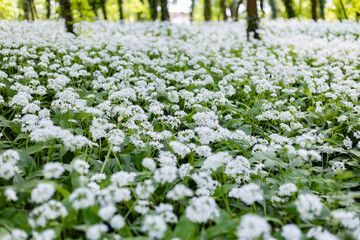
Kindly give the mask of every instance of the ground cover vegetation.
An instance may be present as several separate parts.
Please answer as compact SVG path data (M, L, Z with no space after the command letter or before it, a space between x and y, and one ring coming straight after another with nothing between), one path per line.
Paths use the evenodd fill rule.
M182 239L283 239L287 240L310 239L360 239L359 199L360 117L359 97L360 91L360 25L354 22L302 22L295 20L262 20L259 32L262 41L247 38L245 20L235 23L217 22L198 24L178 25L167 22L147 22L128 24L101 21L76 23L73 31L77 34L66 33L63 23L48 21L24 22L0 21L0 237L7 240L39 239Z

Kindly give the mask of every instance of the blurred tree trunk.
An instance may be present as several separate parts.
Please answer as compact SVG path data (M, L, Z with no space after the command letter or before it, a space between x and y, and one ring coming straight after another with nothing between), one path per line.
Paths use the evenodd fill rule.
M204 0L204 17L205 21L210 21L211 19L211 0Z
M260 39L259 32L258 34L259 26L259 21L257 7L257 1L255 0L247 0L247 34L248 40L251 34L255 39Z
M28 0L27 2L29 10L30 10L32 20L35 20L35 17L37 17L37 12L35 12L36 10L36 8L34 8L34 4L33 0Z
M157 18L158 14L157 8L158 4L158 0L149 0L149 3L151 15L151 18L154 22Z
M238 16L239 8L243 1L244 0L235 0L231 3L230 7L231 17L233 21L238 21Z
M66 28L67 31L74 34L73 27L73 23L74 21L72 13L71 8L70 0L60 0L60 4L61 10L62 15L65 20L65 24Z
M89 4L91 7L96 17L98 17L97 9L97 5L96 0L89 0Z
M269 0L269 4L271 9L271 17L272 19L276 19L277 18L277 14L276 1L274 0Z
M27 21L28 20L32 20L34 19L33 16L31 4L31 1L29 0L23 0L22 5L23 5L24 15Z
M320 16L318 16L322 19L325 19L325 8L326 0L319 0L319 11L320 15L319 13Z
M39 19L38 13L36 7L35 3L34 5L34 0L29 0L29 1L31 8L32 15L33 19Z
M168 4L168 0L160 0L161 8L161 20L164 21L169 21L170 17L169 18Z
M261 17L264 17L265 16L264 5L264 0L260 0L260 7L261 13Z
M83 11L82 2L76 2L77 7L79 14L81 20L83 17L83 13L82 9Z
M107 16L106 5L106 0L101 0L100 2L102 11L103 13L104 19L107 20Z
M295 16L295 12L293 8L293 1L291 0L283 0L285 7L288 18L294 18Z
M191 7L190 12L190 21L192 22L193 21L193 17L195 5L195 0L192 0L191 2L191 6L190 9Z
M141 12L137 12L137 20L139 21L143 21L144 20L143 11L139 11ZM143 5L144 4L144 0L140 0L140 1L142 4Z
M345 19L349 19L348 18L347 14L343 1L341 0L339 1L343 12L344 16Z
M118 0L119 10L119 15L120 21L124 20L123 7L123 0Z
M315 21L317 21L317 0L311 0L311 7L312 19Z
M46 0L46 3L47 15L46 14L47 19L50 19L51 15L51 0Z
M221 0L220 2L220 6L222 13L224 22L225 21L227 20L227 15L226 11L227 9L226 4L226 0Z

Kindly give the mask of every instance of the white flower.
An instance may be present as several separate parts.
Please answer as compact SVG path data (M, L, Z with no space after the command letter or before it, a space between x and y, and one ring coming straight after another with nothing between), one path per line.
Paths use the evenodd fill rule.
M145 199L149 198L154 191L155 191L155 187L153 185L152 181L149 179L148 179L141 183L138 183L135 189L135 192L137 196L141 199Z
M191 152L190 148L187 146L179 142L175 141L171 141L169 144L172 148L175 153L181 156L181 158L183 158L188 154Z
M6 162L8 163L4 163L0 164L0 177L2 178L9 179L15 176L15 172L19 170L17 166L14 166L13 164Z
M40 203L44 202L48 200L52 197L55 192L55 187L50 183L40 183L32 190L31 195L31 200L36 203Z
M133 182L137 174L133 172L129 172L119 171L121 172L114 173L111 177L111 181L114 185L118 187L122 187L127 185L132 182Z
M11 231L11 233L1 237L3 238L1 239L6 240L24 240L28 239L28 234L24 231L20 229L14 228Z
M181 179L182 177L182 179L188 176L189 176L190 172L193 168L189 163L185 163L187 164L182 164L179 169L179 174Z
M259 186L257 184L253 183L248 183L250 184L245 185L240 188L233 188L229 193L229 197L239 198L240 199L245 203L248 205L250 205L254 203L256 201L260 202L263 201L263 192Z
M334 162L331 167L332 170L336 173L340 172L338 171L342 171L346 170L344 162Z
M52 240L56 237L56 233L55 230L51 229L48 229L41 232L32 231L34 232L32 232L33 238L35 240Z
M164 218L160 215L155 216L151 215L146 215L141 228L142 231L147 232L149 237L152 238L157 238L159 239L163 237L165 232L167 228Z
M95 204L95 197L91 190L87 188L83 187L82 187L74 190L69 197L69 199L72 203L73 208L76 210L81 209L85 209Z
M9 201L17 201L18 199L15 191L11 188L6 188L5 192L4 193L5 197L6 195L6 200Z
M7 150L0 155L0 165L5 164L15 164L20 160L20 156L18 152L14 150L10 149L8 150Z
M100 239L102 234L107 232L108 230L108 229L107 225L103 224L96 224L89 227L86 232L86 238L90 240L96 240Z
M237 229L236 234L237 235L239 240L251 240L256 239L262 237L264 237L265 240L270 234L270 226L267 222L266 220L259 216L251 214L247 214L243 216L242 216L240 225Z
M120 215L116 215L111 218L110 223L111 227L115 229L120 229L124 227L125 226L125 222L124 218Z
M173 206L170 204L159 203L161 204L155 209L157 213L161 214L163 216L165 221L171 223L176 223L178 221L177 217L173 212Z
M171 102L175 103L179 102L179 96L177 91L169 91L168 94L168 98Z
M315 216L320 216L322 209L322 205L321 201L316 195L310 194L306 193L308 194L299 194L298 199L295 203L296 206L301 218L305 221L309 220L313 220Z
M165 166L156 170L154 176L155 181L162 184L165 184L166 182L171 183L177 178L177 173L178 169L176 167L170 166Z
M195 197L190 200L190 204L186 209L186 217L193 222L205 223L207 221L219 216L219 212L215 201L212 197L204 196L200 196L202 197Z
M233 178L234 178L241 174L245 175L246 179L253 171L250 168L250 164L247 158L246 158L242 156L238 156L234 159L230 159L230 161L226 164L225 173L227 175Z
M343 115L337 118L340 123L345 121L349 118L347 116Z
M107 221L115 214L117 210L115 206L113 204L109 204L109 205L100 208L98 214L103 220Z
M315 238L317 240L339 240L338 238L326 230L323 230L321 226L317 226L319 227L314 227L309 230L306 235L309 238Z
M111 144L117 146L124 142L125 136L124 132L118 129L115 129L111 130L108 134L108 139Z
M216 127L219 125L218 118L217 114L215 112L211 111L212 112L199 112L193 115L193 119L198 126L203 127L215 128Z
M105 180L106 178L106 174L101 173L97 173L93 175L90 180L92 182L101 182L101 180Z
M281 235L287 240L300 240L301 238L301 234L302 234L300 229L294 224L287 224L282 227L282 231Z
M142 161L142 165L146 168L148 168L150 170L154 170L156 169L156 165L155 161L151 158L144 158Z
M344 145L348 150L352 149L352 145L353 143L349 137L347 136L343 141Z
M177 184L174 188L167 193L166 196L169 199L176 200L176 201L181 199L185 197L189 197L193 196L193 194L192 190L186 187L182 184Z
M73 163L73 167L75 171L82 175L85 174L87 174L89 172L90 164L85 161L80 159L76 159Z
M146 200L139 200L137 203L137 204L134 209L135 209L135 211L139 213L144 215L145 214L150 210L149 206L149 202Z
M360 227L360 220L356 213L354 212L350 212L340 209L331 212L331 216L335 219L340 220L342 226L350 229L354 229Z
M295 184L291 183L288 183L281 185L279 189L278 195L281 196L292 196L294 192L295 193L297 192L297 188Z
M49 179L56 178L56 179L60 177L63 173L65 170L61 163L59 162L49 162L51 163L46 163L44 166L43 174L45 178Z
M68 213L66 208L65 207L62 203L55 200L51 200L39 206L34 208L29 214L28 222L32 228L43 227L45 227L48 222L48 221L58 219L56 218L62 217L66 217Z
M214 171L221 166L228 163L228 162L232 160L232 157L226 152L218 152L206 158L203 164L202 169L206 170L210 170Z

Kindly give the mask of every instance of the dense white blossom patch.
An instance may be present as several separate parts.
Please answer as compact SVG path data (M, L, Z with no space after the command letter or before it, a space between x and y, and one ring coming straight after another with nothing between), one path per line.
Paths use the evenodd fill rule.
M101 21L76 23L77 36L65 33L62 23L46 21L20 22L0 21L0 157L0 239L7 240L81 238L93 240L104 239L203 239L327 239L360 239L359 197L360 117L359 97L360 93L360 25L351 21L329 22L267 21L261 23L261 41L246 41L244 20L237 23L215 23L180 25L159 22L126 24Z

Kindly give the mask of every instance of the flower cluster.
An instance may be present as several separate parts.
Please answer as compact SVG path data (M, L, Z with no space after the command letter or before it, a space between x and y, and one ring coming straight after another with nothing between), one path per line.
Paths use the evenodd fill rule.
M0 240L103 239L237 239L242 240L265 239L360 239L359 197L360 117L360 25L349 21L331 22L264 21L261 28L262 41L246 40L245 22L178 25L169 23L147 23L123 24L100 21L77 23L78 37L65 33L62 23L49 21L25 22L0 21L0 179Z

